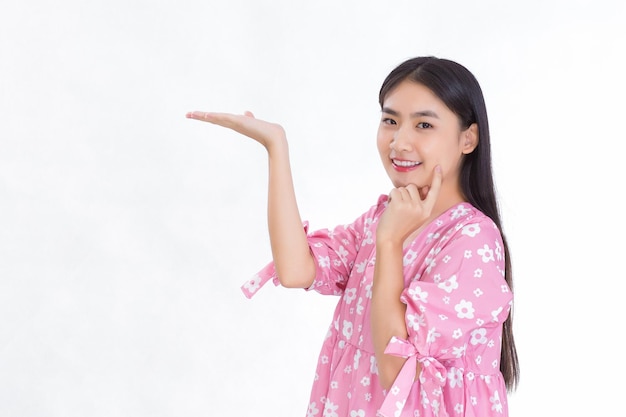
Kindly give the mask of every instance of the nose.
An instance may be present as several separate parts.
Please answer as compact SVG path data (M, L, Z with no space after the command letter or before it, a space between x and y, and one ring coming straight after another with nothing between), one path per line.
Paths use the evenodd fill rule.
M412 150L412 141L411 137L410 132L408 132L406 128L400 127L394 132L392 143L391 141L390 145L391 149L397 152L406 152Z

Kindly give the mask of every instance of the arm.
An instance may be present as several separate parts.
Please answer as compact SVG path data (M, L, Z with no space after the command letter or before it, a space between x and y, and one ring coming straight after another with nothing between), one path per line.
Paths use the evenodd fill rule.
M420 196L420 192L414 184L392 190L387 208L381 217L377 228L376 251L376 260L370 317L375 354L378 363L379 377L382 387L388 390L406 361L406 359L383 353L392 337L406 340L408 336L405 319L406 305L401 302L400 295L404 289L403 246L405 241L422 227L431 216L441 185L441 171L437 168L434 173L433 181L423 200ZM418 364L417 375L420 371Z
M249 111L244 115L200 112L196 111L187 114L188 118L204 121L226 127L251 138L263 145L268 153L269 174L268 179L268 224L272 253L277 274L282 285L286 287L303 288L309 287L315 278L316 266L308 245L306 234L303 228L297 205L290 166L287 139L283 128L276 124L258 120Z
M377 239L376 254L376 259L370 316L376 360L378 361L379 379L383 388L389 389L397 376L406 359L396 356L383 354L392 336L402 339L407 339L408 334L405 322L406 305L399 300L404 287L402 253L402 242L382 241Z

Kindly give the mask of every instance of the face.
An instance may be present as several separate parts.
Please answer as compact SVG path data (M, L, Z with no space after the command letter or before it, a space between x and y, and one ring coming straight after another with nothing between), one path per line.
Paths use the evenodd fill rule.
M377 138L378 149L385 169L395 188L415 184L419 189L431 184L434 170L437 165L441 165L443 177L442 191L459 192L459 172L463 155L471 152L476 147L478 138L476 124L462 132L458 117L435 95L426 87L415 82L405 80L393 89L384 100Z

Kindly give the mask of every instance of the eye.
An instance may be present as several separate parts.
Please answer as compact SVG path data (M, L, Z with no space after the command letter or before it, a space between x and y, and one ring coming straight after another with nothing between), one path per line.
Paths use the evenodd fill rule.
M433 127L430 123L426 122L421 122L417 124L417 127L421 129L428 129Z
M383 124L396 125L396 121L390 118L383 118L381 121Z

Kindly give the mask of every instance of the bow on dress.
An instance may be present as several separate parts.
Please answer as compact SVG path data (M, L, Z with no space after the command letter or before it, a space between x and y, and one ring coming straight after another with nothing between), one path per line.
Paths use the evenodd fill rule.
M386 396L378 413L380 417L400 417L416 376L418 361L422 366L420 381L422 385L422 404L431 406L435 415L441 417L448 417L443 401L443 388L446 382L447 370L438 360L430 356L420 356L415 346L408 341L392 337L384 353L389 354L407 359Z

